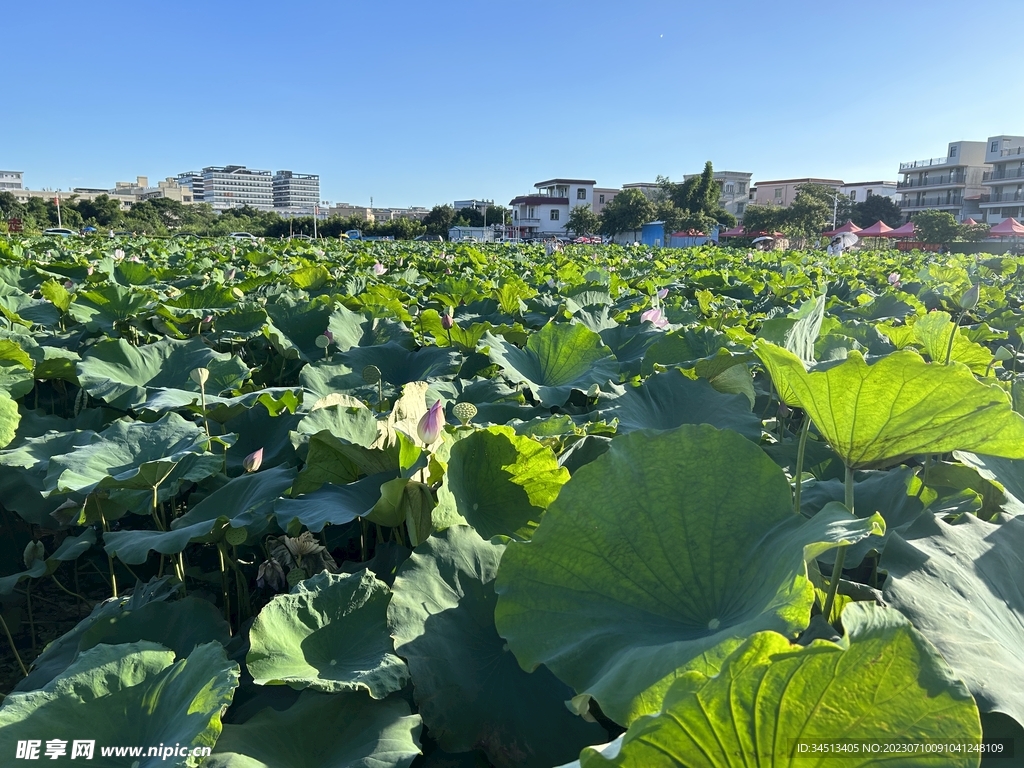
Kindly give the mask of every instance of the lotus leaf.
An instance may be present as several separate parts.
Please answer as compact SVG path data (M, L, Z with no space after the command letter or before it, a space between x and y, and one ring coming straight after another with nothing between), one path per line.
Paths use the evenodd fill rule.
M356 574L322 573L298 584L289 594L278 596L263 608L250 630L250 650L246 659L247 668L258 685L289 685L295 689L309 688L326 692L367 691L372 698L381 699L404 686L408 680L408 671L404 662L396 656L386 626L386 612L391 590L366 570Z
M505 545L484 540L469 526L455 526L436 534L420 545L398 571L388 617L397 652L407 659L413 677L416 702L431 734L445 751L462 753L480 747L495 765L546 768L577 753L585 745L606 739L604 730L570 713L563 703L573 692L543 667L530 674L521 669L494 628L494 580Z
M614 440L607 452L577 471L548 510L530 542L509 544L497 580L496 625L526 670L545 664L576 691L594 696L608 716L622 723L631 699L681 665L703 654L724 653L754 632L769 629L791 636L807 626L813 595L804 562L837 545L849 544L884 530L880 516L858 521L841 505L829 505L809 521L794 513L786 475L755 445L738 434L704 425L683 427L660 433L638 431Z

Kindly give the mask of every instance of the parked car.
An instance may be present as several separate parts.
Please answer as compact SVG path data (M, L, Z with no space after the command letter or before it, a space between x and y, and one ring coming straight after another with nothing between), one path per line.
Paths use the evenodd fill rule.
M234 232L229 234L229 237L239 239L251 239L253 240L257 239L253 234L246 232Z
M424 234L414 238L414 241L433 242L444 242L444 236L437 234Z
M68 237L78 234L73 230L65 228L49 228L43 231L43 235L50 235Z
M352 229L354 230L349 230L344 233L348 239L362 239L362 235L361 231L357 229Z
M304 234L296 234L298 235L293 235L288 239L296 240L309 241L313 241L313 238L311 236Z

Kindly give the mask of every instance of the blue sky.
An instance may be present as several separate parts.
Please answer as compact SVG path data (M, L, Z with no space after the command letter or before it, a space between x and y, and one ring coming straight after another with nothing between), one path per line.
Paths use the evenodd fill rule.
M1024 133L1024 81L1018 46L1006 30L1017 27L1021 0L991 0L983 4L914 0L848 3L776 0L584 2L310 2L149 2L51 0L5 5L0 168L24 171L30 188L104 187L145 174L152 180L209 165L237 164L320 174L324 199L382 206L430 205L474 196L504 203L544 178L591 177L604 187L699 171L708 158L720 169L752 171L757 179L817 176L857 180L896 179L898 162L944 155L947 141Z

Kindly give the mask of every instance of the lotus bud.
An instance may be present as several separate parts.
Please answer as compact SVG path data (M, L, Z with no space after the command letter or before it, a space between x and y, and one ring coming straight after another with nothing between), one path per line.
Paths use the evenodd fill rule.
M208 324L212 322L213 320L213 316L211 315L205 315L202 320L203 324Z
M44 544L40 541L30 541L26 546L23 553L23 560L26 568L31 568L34 562L45 558Z
M261 447L243 459L243 467L247 473L252 473L257 471L261 466L263 458L263 448Z
M257 586L261 589L267 588L274 592L282 592L288 585L283 568L276 560L271 559L263 562L259 568L257 578Z
M959 302L961 308L966 311L974 309L977 305L980 295L980 283L975 283L964 293Z
M1015 356L1014 351L1009 347L1005 345L1002 345L995 350L994 359L998 361L1005 361L1013 359Z
M652 308L641 314L641 322L650 322L655 328L663 328L668 324L668 320L664 316L660 308Z
M125 258L125 253L123 249L119 248L115 250L113 258L116 260L121 260Z
M232 267L225 275L225 281L233 281L237 273L236 269Z
M444 313L441 317L442 326L444 330L451 330L454 325L454 319L450 309Z
M368 365L362 369L362 377L365 383L372 385L381 381L382 375L380 369L374 365Z
M444 414L441 400L437 400L422 417L417 426L417 433L421 441L428 445L436 441L439 437L445 422Z
M463 427L467 426L469 422L477 414L478 410L474 404L467 402L458 402L453 405L452 412L455 417L460 421Z
M660 299L664 299L668 296L669 292L669 288L661 288L657 293L657 297Z
M792 415L792 410L788 406L785 402L780 403L778 410L778 414L780 418L787 418Z
M380 276L386 273L387 269L378 261L376 261L373 266L373 270L374 274Z
M201 387L204 387L209 378L211 372L206 368L200 367L193 369L190 373L190 378Z

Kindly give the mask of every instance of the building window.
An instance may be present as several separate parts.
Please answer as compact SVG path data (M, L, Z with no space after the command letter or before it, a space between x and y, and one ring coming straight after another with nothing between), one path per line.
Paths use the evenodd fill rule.
M559 210L555 209L550 210L550 220L555 221L559 220Z
M737 193L742 194L746 192L746 187L745 182L738 182L737 185Z
M866 197L870 197L873 195L873 191L872 189L868 189L866 192Z
M727 194L733 194L734 192L734 186L731 182L725 185L725 190Z
M783 199L782 198L782 192L783 192L782 188L775 188L774 191L774 199L779 200Z
M577 191L577 200L585 200L587 196L587 190L584 188L579 188Z
M999 140L991 142L990 152L997 152L999 149Z
M949 157L951 158L955 158L957 153L957 147L955 146L951 146L949 150Z
M737 215L742 215L744 211L745 207L745 203L736 203L736 211Z
M606 195L603 194L599 195L599 202L600 204L604 204L605 202L605 196Z

